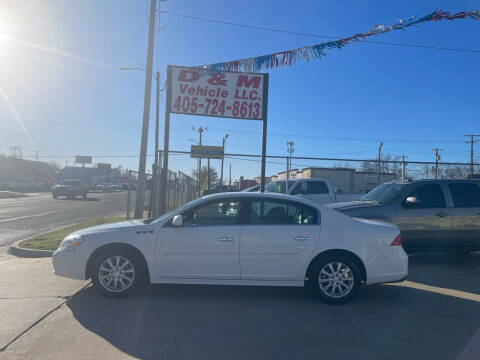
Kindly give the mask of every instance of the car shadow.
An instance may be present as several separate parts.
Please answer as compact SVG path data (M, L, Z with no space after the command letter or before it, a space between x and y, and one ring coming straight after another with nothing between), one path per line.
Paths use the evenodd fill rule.
M268 287L177 285L154 285L126 299L111 299L100 296L91 285L70 298L68 305L77 321L88 330L98 335L123 352L134 357L144 359L281 359L337 358L374 359L380 358L439 359L456 358L464 352L462 360L467 360L469 351L480 352L480 302L472 301L401 286L381 285L364 287L352 302L338 306L317 302L306 288ZM471 343L472 336L478 332L479 341Z

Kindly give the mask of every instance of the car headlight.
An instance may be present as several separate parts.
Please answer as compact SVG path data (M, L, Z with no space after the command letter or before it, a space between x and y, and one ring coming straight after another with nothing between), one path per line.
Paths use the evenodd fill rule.
M83 236L79 235L69 235L63 239L58 248L57 251L72 251L79 247L83 242L84 240Z

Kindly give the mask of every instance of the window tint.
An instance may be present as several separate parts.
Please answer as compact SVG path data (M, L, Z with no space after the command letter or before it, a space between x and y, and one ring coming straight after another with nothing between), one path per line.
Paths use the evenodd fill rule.
M426 184L418 187L408 194L407 197L416 197L420 202L417 204L411 205L408 207L415 208L442 208L446 206L444 194L442 189L439 184Z
M300 224L304 225L315 224L317 223L317 213L313 208L300 204L292 202L274 201L254 201L251 203L250 218L250 224Z
M328 194L329 190L325 182L321 181L308 181L307 184L307 190L306 194Z
M184 226L213 226L234 225L239 223L239 216L241 203L237 201L223 201L211 203L198 207L183 214L183 220Z
M477 184L471 183L450 183L449 186L450 192L452 196L455 207L480 207L480 188Z
M306 182L299 182L294 188L291 193L292 195L301 194L305 194L307 191L307 186Z

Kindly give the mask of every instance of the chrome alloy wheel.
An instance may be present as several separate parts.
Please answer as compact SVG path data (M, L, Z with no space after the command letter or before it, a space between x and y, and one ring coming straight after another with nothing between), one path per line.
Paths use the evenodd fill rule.
M326 264L321 268L318 279L320 288L325 295L334 298L341 298L349 294L353 289L355 281L353 272L348 265L338 261L336 262L331 262Z
M135 279L135 269L131 261L124 257L120 256L112 256L103 261L99 267L98 276L99 281L103 288L109 292L113 292L118 293L127 290L133 283Z

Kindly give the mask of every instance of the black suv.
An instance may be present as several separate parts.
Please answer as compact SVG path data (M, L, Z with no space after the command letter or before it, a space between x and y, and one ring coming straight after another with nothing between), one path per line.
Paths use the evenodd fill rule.
M89 187L87 182L80 180L65 180L52 187L52 195L55 200L60 196L64 196L71 199L75 199L76 196L82 196L83 199L86 199Z

